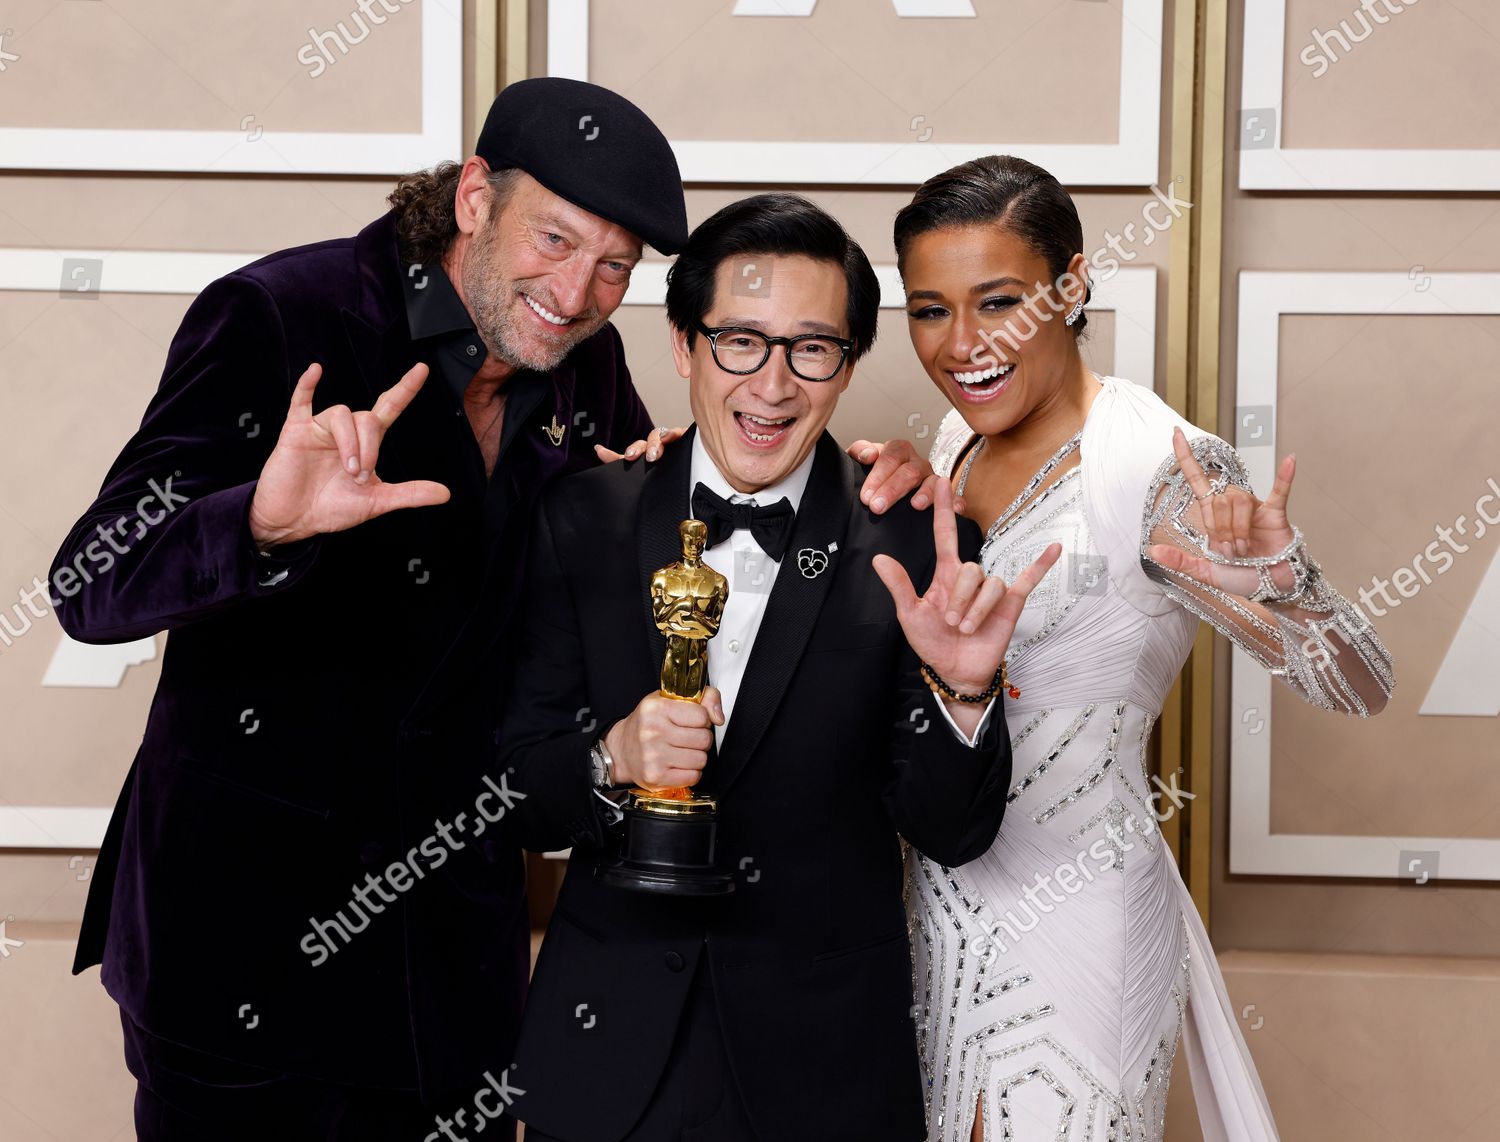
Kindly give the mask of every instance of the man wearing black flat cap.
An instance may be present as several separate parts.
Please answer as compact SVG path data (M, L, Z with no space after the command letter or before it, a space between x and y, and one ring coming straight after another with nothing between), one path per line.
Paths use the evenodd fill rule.
M357 235L276 253L209 285L193 303L170 348L158 394L58 554L56 568L93 566L103 535L153 487L167 490L173 510L56 607L67 633L85 642L114 643L170 631L156 698L98 858L74 970L102 962L104 985L121 1006L140 1139L440 1139L491 1121L491 1138L509 1133L507 1076L529 961L523 856L500 820L519 796L487 774L510 647L502 633L517 601L532 506L546 482L600 462L594 444L642 451L653 422L632 384L617 332L608 324L646 243L669 255L685 242L687 226L678 169L667 141L641 111L610 90L564 79L514 83L496 98L472 158L403 178L390 197L393 209Z

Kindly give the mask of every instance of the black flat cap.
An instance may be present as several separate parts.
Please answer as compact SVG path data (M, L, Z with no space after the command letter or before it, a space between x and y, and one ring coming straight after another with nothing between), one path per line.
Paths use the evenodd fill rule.
M474 151L493 168L518 167L556 194L590 212L627 229L664 254L676 254L686 242L688 231L682 185L677 161L664 135L638 107L605 87L570 79L548 77L522 80L503 88L493 102Z

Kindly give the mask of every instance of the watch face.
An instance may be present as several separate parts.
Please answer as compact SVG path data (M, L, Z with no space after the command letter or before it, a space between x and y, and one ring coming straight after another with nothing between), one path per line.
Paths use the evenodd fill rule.
M590 757L593 780L596 787L603 787L606 783L608 776L608 771L600 751L597 746L590 751Z

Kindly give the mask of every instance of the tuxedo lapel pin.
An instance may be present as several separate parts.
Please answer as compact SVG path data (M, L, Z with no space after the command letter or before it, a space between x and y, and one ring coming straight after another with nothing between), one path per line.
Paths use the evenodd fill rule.
M553 446L560 446L567 426L560 424L554 412L550 425L543 425L542 429L547 435Z
M826 551L818 548L804 548L799 550L797 554L797 565L802 575L808 579L815 579L825 571L830 564L830 554L837 551L838 544L834 542L829 544Z

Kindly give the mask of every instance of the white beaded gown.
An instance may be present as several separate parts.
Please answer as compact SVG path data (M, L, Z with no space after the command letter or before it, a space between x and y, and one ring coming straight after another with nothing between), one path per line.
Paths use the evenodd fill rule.
M1061 541L1064 555L1029 598L1007 655L1008 674L1022 696L1005 701L1014 759L1009 804L996 842L984 856L959 868L943 867L909 851L906 893L913 952L917 1031L927 1093L929 1142L968 1142L981 1093L986 1142L1159 1142L1163 1135L1166 1095L1179 1040L1185 1044L1206 1142L1277 1139L1274 1122L1197 912L1159 832L1158 815L1173 811L1172 798L1146 774L1144 754L1152 726L1204 618L1315 704L1359 715L1368 713L1351 679L1388 693L1393 681L1389 657L1365 618L1322 580L1314 562L1299 608L1247 602L1171 574L1142 556L1150 542L1204 548L1187 511L1194 502L1172 454L1172 428L1180 424L1210 478L1249 486L1233 448L1184 421L1145 387L1105 377L1080 434L1059 450L989 533L981 558L988 573L1010 581L1051 542ZM941 475L970 460L977 442L955 411L943 421L930 460Z

